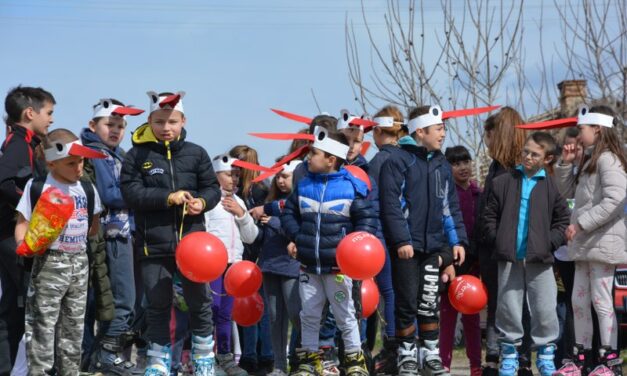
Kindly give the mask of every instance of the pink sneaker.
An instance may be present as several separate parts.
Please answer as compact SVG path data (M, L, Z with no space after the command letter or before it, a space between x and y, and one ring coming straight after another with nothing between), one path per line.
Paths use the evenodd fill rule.
M614 376L615 374L609 368L604 365L598 365L590 374L589 372L588 376Z
M478 366L480 367L471 367L471 371L470 376L482 376L482 367Z
M581 376L581 372L580 368L576 366L573 362L567 362L559 369L555 372L554 371L553 376Z

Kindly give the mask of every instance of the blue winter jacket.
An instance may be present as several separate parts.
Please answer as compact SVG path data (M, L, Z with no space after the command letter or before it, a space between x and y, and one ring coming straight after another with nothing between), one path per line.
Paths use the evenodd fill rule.
M336 247L346 234L357 231L364 231L375 234L377 229L377 216L370 202L366 198L368 191L366 184L353 176L342 168L339 172L328 174L318 174L308 173L298 184L286 202L281 218L282 226L288 238L296 243L297 249L297 257L307 272L319 274L330 273L337 269L336 254Z
M380 198L381 219L387 244L391 247L391 254L397 254L393 251L404 245L412 245L417 252L430 253L440 252L451 245L468 243L451 169L443 154L439 150L432 154L430 158L426 149L415 145L405 144L401 146L402 152L395 153L383 164L380 174ZM446 217L452 218L447 222L449 228L445 228Z

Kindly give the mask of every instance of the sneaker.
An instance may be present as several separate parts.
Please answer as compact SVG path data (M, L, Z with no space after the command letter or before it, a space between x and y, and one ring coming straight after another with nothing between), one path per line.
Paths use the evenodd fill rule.
M170 345L161 346L155 343L151 343L147 351L147 366L144 373L145 376L170 376L171 360L171 350Z
M519 365L518 358L518 354L516 348L513 344L503 343L501 345L501 361L499 369L499 376L513 376L517 375Z
M197 376L215 376L215 363L216 363L214 351L213 351L215 344L213 340L213 336L211 335L203 337L192 335L192 355L191 355L194 373Z
M287 373L280 369L276 368L271 372L266 375L269 376L288 376Z
M257 363L256 360L255 360L248 358L241 357L239 361L239 367L246 371L249 375L257 375L259 368Z
M89 364L88 371L92 373L102 373L107 375L126 376L131 376L139 373L134 364L122 358L121 354L124 349L122 339L118 337L103 336L98 342L97 348L92 354Z
M369 376L369 374L366 363L366 359L362 351L358 351L354 352L346 353L344 362L345 372L345 376Z
M429 341L431 340L423 340L423 345L421 349L422 367L422 374L425 376L450 376L450 375L446 368L443 366L441 358L439 354L439 341L437 340Z
M531 368L527 367L520 367L517 372L517 376L533 376L533 373Z
M322 376L340 376L339 363L336 348L329 346L324 346L319 349L322 351L321 361L322 359Z
M394 338L385 337L383 341L383 348L374 358L374 369L376 374L381 375L397 375L397 354L398 344Z
M606 366L602 364L592 370L588 375L589 376L615 376L614 372Z
M482 371L481 375L484 376L499 376L498 368L498 364L493 362L488 362L490 363L486 363L482 369Z
M600 358L600 362L612 371L616 376L622 376L622 365L623 361L621 357L619 352L615 350L612 350L608 347L603 347L599 350Z
M238 366L234 359L234 356L231 352L226 354L217 354L216 358L217 362L224 371L227 376L248 376L248 372Z
M556 346L553 344L548 344L543 346L538 347L537 351L536 366L541 376L552 376L556 370L554 361L555 355Z
M482 376L483 370L481 369L483 368L479 366L477 367L471 367L470 370L470 376Z
M571 361L567 361L560 369L555 372L554 372L552 376L582 376L581 369L581 368Z
M397 362L398 376L418 376L418 353L415 342L401 342L397 350Z
M320 352L312 352L305 349L298 349L295 355L297 358L298 368L290 372L290 376L321 376L323 372L321 357Z

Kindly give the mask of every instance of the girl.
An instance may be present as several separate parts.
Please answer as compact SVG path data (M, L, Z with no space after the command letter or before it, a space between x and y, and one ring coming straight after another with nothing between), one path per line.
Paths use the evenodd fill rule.
M263 215L260 220L262 225L255 244L261 247L258 264L263 273L263 285L266 307L269 312L271 330L270 336L274 353L274 371L268 375L277 376L287 376L287 359L286 354L288 325L291 321L293 330L300 328L299 312L301 308L298 281L300 263L288 255L287 248L289 241L282 234L280 218L280 212L269 215ZM267 204L279 200L285 200L292 190L292 180L294 168L300 164L300 160L294 160L284 166L283 170L276 175L272 182L269 195L266 199ZM290 350L298 346L294 343L290 343Z
M580 368L592 362L591 355L593 328L591 313L591 304L596 311L600 332L601 347L599 351L598 366L589 375L605 375L608 367L614 374L621 375L621 360L617 345L617 323L614 311L612 292L615 268L617 264L627 263L626 232L624 209L626 201L627 183L627 161L615 128L621 124L608 106L594 106L588 110L585 106L580 111L577 124L580 131L580 140L585 150L583 162L575 177L577 184L575 192L575 207L571 217L571 223L566 231L566 236L571 243L568 248L568 255L575 263L574 289L572 299L574 315L576 351L578 355L576 365ZM576 152L573 147L564 149L562 164L570 164L575 160ZM558 375L572 375L572 373L563 372Z

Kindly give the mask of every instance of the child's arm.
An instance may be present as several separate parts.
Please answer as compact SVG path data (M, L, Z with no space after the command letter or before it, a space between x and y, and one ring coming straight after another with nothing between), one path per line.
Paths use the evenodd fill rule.
M395 159L390 158L382 166L379 179L380 179L379 201L380 205L381 221L386 239L395 251L404 246L412 246L412 240L407 221L403 213L401 206L402 191L401 187L405 179L401 167Z
M465 257L465 248L467 248L469 244L468 238L463 220L463 216L460 207L454 180L451 171L445 187L447 190L443 207L443 213L445 217L445 220L450 222L449 225L451 229L449 233L449 243L453 248L453 256L458 266L464 263ZM446 219L447 217L451 219Z
M564 197L560 194L558 194L553 205L553 211L551 221L551 225L550 238L553 252L556 250L562 245L566 243L565 230L568 226L570 221L570 210Z
M26 220L22 214L18 212L17 215L17 222L14 233L15 239L17 245L21 244L24 240L25 235L27 231L29 225L29 221Z
M355 198L351 204L350 213L350 217L355 231L364 231L376 235L378 224L378 217L370 201L364 198Z
M100 216L101 215L98 214L94 215L92 220L92 224L89 230L88 235L90 237L97 235L99 230L100 224Z
M7 143L0 159L0 196L2 200L9 203L12 207L16 207L22 194L22 190L18 187L24 184L25 181L32 176L32 169L29 157L30 153L28 144L17 137Z
M94 170L95 179L94 183L96 187L102 203L108 208L113 209L125 209L127 206L122 195L119 181L114 174L109 163L107 160L94 159L90 160ZM87 169L87 164L85 164L85 165Z
M136 161L136 149L131 149L127 154L123 164L120 177L121 189L124 199L128 204L129 208L137 210L147 211L156 210L165 210L170 206L168 202L168 196L172 193L170 189L162 187L146 187L142 179L141 166L142 161Z
M290 241L294 242L298 233L300 232L301 222L301 218L299 208L299 199L298 187L296 187L286 201L285 206L281 215L281 223L287 237Z
M221 200L221 193L217 178L213 169L211 161L208 155L204 149L202 149L202 154L200 164L198 167L198 191L197 198L201 199L204 203L203 213L214 208Z

